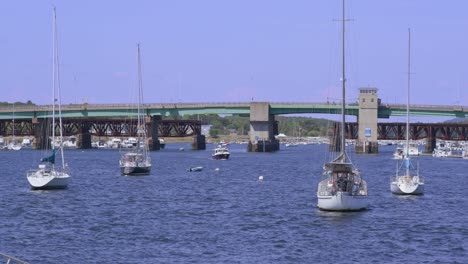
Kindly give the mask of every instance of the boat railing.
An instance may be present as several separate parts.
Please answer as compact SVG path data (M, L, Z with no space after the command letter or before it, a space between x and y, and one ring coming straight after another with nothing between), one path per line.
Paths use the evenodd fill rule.
M6 259L6 263L9 264L17 263L22 264L27 264L28 262L23 261L14 257L7 255L3 253L0 253L0 257Z

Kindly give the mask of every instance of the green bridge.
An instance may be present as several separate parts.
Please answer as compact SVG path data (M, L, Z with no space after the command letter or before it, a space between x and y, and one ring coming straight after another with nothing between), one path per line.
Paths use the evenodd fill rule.
M204 114L228 114L245 116L249 116L252 102L244 103L236 103L229 102L225 103L208 103L146 104L144 105L147 115L159 115L166 116ZM70 104L62 106L62 116L66 118L115 117L125 117L135 115L136 111L136 105L126 104ZM273 115L298 114L339 114L341 110L340 104L336 103L294 103L264 102L269 104L269 113ZM412 116L452 117L468 118L468 106L448 106L426 105L410 105L410 112ZM9 107L0 107L0 119L5 120L14 119L43 118L51 116L52 105L38 105L36 106L15 106L15 108ZM406 116L406 105L394 104L380 104L378 108L378 118L388 118L391 116ZM346 115L359 116L359 105L355 103L346 105Z

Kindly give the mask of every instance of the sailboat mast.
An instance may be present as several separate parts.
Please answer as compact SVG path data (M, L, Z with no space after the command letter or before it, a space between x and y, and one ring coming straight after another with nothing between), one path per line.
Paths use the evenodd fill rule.
M56 94L55 96L56 90L56 59L57 61L56 54L56 9L54 6L53 11L53 55L52 53L53 61L52 65L53 69L52 72L53 76L52 81L53 96L52 113L52 136L51 149L54 150L55 148L55 110Z
M138 144L137 148L140 149L141 147L141 142L142 140L146 141L145 130L145 123L143 119L142 113L143 93L142 75L141 62L141 58L140 45L138 42L137 47L137 52L138 74L138 127L137 131L138 135ZM144 151L146 156L146 142L143 142L144 145L143 150ZM143 134L143 139L142 137Z
M411 72L410 74L411 58L411 31L409 27L408 29L408 69L407 88L407 97L406 116L406 155L409 156L409 144L410 130L409 126L410 122L409 117L409 113L410 93L410 78Z
M141 111L140 107L141 101L141 85L142 83L141 78L142 78L141 74L140 49L140 44L137 44L137 53L138 79L138 107L137 105L138 113L138 129L142 128L141 127Z
M15 103L13 103L13 112L12 127L12 141L15 145Z
M59 54L57 26L56 9L54 6L53 12L54 10L53 33L53 45L54 49L53 54L54 59L53 68L54 66L53 75L54 73L53 80L53 101L54 99L53 106L53 135L52 146L55 142L55 105L57 101L58 103L59 130L59 146L61 157L62 168L65 168L65 162L63 150L63 132L62 127L63 127L61 115L61 104L60 83L59 60ZM53 145L53 150L55 147Z
M341 110L342 114L341 125L341 154L345 154L345 85L346 81L345 70L345 0L343 0L342 9L342 103Z

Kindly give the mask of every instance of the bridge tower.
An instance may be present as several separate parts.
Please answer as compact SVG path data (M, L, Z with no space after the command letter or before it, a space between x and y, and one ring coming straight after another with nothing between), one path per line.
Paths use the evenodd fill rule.
M270 115L270 107L269 103L265 102L252 102L250 105L250 140L248 146L248 152L270 152L279 150L279 141L273 136L278 133L278 127L275 121L274 115Z
M358 101L359 99L358 127L358 139L355 145L355 149L356 153L378 153L378 143L377 139L378 133L377 129L378 119L378 109L380 102L377 94L378 88L367 87L365 88L359 88L359 94Z

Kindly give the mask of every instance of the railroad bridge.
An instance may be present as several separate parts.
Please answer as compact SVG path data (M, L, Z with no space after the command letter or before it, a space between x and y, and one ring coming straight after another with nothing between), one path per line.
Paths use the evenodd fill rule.
M137 120L126 118L77 118L67 117L62 120L63 125L62 136L78 136L78 147L85 149L91 148L91 136L133 137L137 135ZM151 150L156 150L160 149L159 137L195 137L194 142L194 148L199 149L205 149L205 144L204 139L201 135L201 121L195 120L161 120L160 116L155 116L146 118L146 125L149 136L149 145ZM14 130L15 136L33 136L37 148L46 148L50 143L50 139L46 140L52 125L50 119L40 118L34 118L32 119L10 120L0 120L0 135L7 136L12 136ZM56 121L56 129L57 137L59 134L59 125Z

